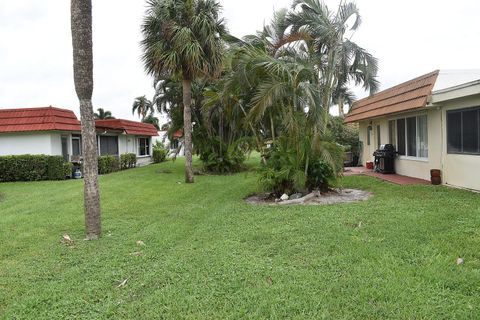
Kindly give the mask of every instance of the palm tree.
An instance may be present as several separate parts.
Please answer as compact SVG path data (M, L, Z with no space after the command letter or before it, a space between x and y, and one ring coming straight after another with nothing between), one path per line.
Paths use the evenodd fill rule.
M149 114L141 120L143 122L141 123L146 123L154 125L157 130L160 130L159 123L159 119L152 114Z
M104 120L115 119L110 111L106 111L102 108L98 108L96 113L94 113L94 118L97 120Z
M136 114L134 113L137 112L138 116L144 118L146 117L148 113L154 112L154 107L152 102L144 96L140 96L135 99L133 104L132 107L132 114Z
M71 25L74 67L74 80L76 93L78 97L80 106L83 159L84 191L84 206L85 216L86 238L90 240L97 239L101 236L101 220L100 197L98 179L97 146L96 145L96 133L93 108L91 99L93 90L93 61L92 38L92 11L91 0L71 0Z
M356 85L361 85L372 94L378 90L379 84L376 78L378 67L378 60L350 39L361 24L361 17L355 4L341 1L337 12L333 12L320 0L295 0L293 7L301 9L290 14L288 19L292 27L291 33L304 34L301 47L305 53L311 55L319 72L319 84L322 94L322 106L326 113L333 102L334 92L340 93L351 81ZM336 95L341 99L343 95Z
M141 43L144 52L142 57L146 72L157 79L166 76L174 76L182 81L183 95L183 106L185 149L185 181L192 184L194 180L192 164L192 115L191 111L192 95L192 82L198 78L213 77L220 73L222 65L224 50L224 45L221 38L226 32L223 19L219 18L221 7L215 0L148 0L148 8L142 28L143 38Z

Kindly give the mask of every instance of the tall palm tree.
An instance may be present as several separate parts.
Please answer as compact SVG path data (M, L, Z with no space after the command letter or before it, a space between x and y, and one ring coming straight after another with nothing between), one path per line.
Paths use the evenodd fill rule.
M74 69L74 78L75 88L79 101L80 106L83 155L84 195L84 202L86 238L90 240L97 239L101 236L101 220L100 197L98 179L97 146L96 145L96 133L93 108L91 99L93 90L93 61L92 38L92 11L91 0L71 0L71 26L73 53Z
M137 112L138 116L142 118L145 118L149 113L154 112L154 106L152 102L144 96L140 96L135 99L133 104L132 107L132 114L136 114L134 113Z
M379 84L376 78L378 67L378 60L350 39L361 24L361 17L357 6L353 3L341 1L337 11L333 12L320 0L296 0L292 7L300 9L290 14L288 18L292 27L291 32L305 35L303 39L303 51L311 55L319 72L319 84L322 94L322 106L326 113L333 102L334 92L341 92L351 81L356 85L361 85L372 94L378 90Z
M218 16L222 6L214 0L149 0L147 12L142 27L143 39L141 43L143 48L143 60L146 72L157 79L166 76L174 76L182 80L183 94L183 104L185 151L185 180L188 184L194 182L192 163L192 115L191 111L192 95L192 82L199 78L217 76L221 70L224 52L224 45L221 38L226 32L224 21Z
M94 113L94 118L97 120L104 120L115 119L110 111L106 111L102 108L98 108L96 113Z

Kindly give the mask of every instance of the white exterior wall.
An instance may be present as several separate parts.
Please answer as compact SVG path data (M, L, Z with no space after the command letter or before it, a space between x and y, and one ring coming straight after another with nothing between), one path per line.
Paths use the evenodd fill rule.
M398 174L422 179L426 180L430 180L430 169L440 169L442 172L442 183L454 186L476 190L480 190L480 155L448 154L447 147L446 111L450 110L461 109L480 106L480 96L478 96L452 100L441 104L436 107L425 108L420 111L401 114L359 122L359 136L363 146L361 164L365 166L366 162L374 160L373 153L376 149L377 139L376 125L380 124L381 144L389 143L388 121L400 118L405 118L427 114L428 146L428 159L417 158L402 156L397 157L395 161L395 170ZM372 125L371 145L367 146L367 126Z
M442 136L445 137L442 142L443 153L442 162L443 160L442 181L445 183L454 186L476 190L480 190L480 155L454 154L447 154L447 145L446 112L449 110L461 109L480 106L480 97L478 94L476 97L472 97L460 99L444 103L442 107L442 121L443 125Z
M442 153L441 140L441 111L433 109L425 109L418 112L405 113L366 121L360 123L360 136L363 146L363 154L362 163L365 167L367 161L374 161L373 153L377 148L377 125L380 125L380 140L382 144L392 143L389 139L389 129L388 124L390 120L394 120L400 118L405 118L427 114L428 148L428 159L403 156L398 156L395 160L395 170L398 174L426 180L430 180L430 169L441 169L441 157ZM367 128L370 124L373 128L371 138L371 145L367 146Z
M36 132L34 133L9 133L0 135L0 156L9 155L37 154L56 155L62 155L61 148L60 134L45 132ZM53 144L57 139L58 134L59 146L52 147Z

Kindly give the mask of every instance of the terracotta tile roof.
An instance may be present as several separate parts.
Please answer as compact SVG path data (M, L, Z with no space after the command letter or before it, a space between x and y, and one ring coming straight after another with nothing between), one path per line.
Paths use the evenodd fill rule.
M346 123L354 122L386 115L415 109L425 107L429 96L436 82L440 70L437 70L427 74L398 85L375 94L369 97L354 102L352 109L345 119Z
M173 138L177 138L176 139L184 137L183 136L183 129L181 129L177 130L173 135Z
M55 108L51 107L33 108L0 109L0 133L15 132L48 131L81 131L80 123L73 111L65 109ZM96 120L96 126L98 130L107 129L124 131L128 134L151 136L157 136L158 134L156 129L153 125L132 121L120 119L114 119L110 120Z
M17 109L0 109L0 133L13 132L42 131L50 131L54 130L63 131L80 131L80 123L75 115L73 111L57 108L51 107Z
M158 134L157 130L154 125L150 124L120 119L111 119L107 120L96 120L96 125L97 129L107 129L120 130L124 131L128 134L136 135L153 136L157 136Z

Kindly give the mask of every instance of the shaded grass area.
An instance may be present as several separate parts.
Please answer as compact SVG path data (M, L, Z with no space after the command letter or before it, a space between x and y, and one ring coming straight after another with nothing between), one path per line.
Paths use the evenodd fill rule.
M104 236L99 242L83 242L82 181L71 181L0 184L0 265L0 318L43 319L170 318L215 319L262 318L432 318L476 318L480 313L480 195L444 187L420 186L398 186L366 177L345 177L342 183L345 187L361 188L373 192L375 196L369 201L350 204L283 207L245 204L242 199L256 190L256 177L253 173L230 176L199 176L195 185L183 185L183 162L168 163L130 170L101 177ZM60 242L65 232L76 242L71 248ZM465 259L465 265L455 265L457 256ZM124 279L128 279L125 287L116 287ZM145 241L145 246L137 247L136 240Z

